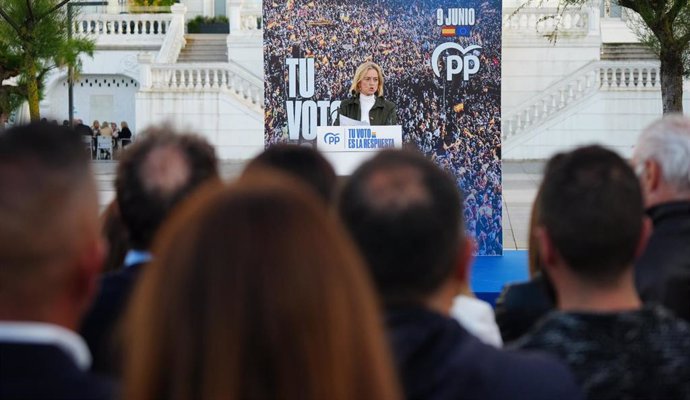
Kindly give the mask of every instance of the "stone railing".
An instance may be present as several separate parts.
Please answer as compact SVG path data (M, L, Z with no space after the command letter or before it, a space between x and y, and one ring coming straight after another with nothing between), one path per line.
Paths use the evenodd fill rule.
M263 29L262 14L262 9L257 6L244 6L241 8L241 12L240 29L243 31L255 31Z
M164 64L176 62L181 50L186 45L185 36L185 15L187 10L185 6L181 4L174 4L171 8L171 22L169 26L167 34L162 44L159 52L156 58L156 63L162 63Z
M156 64L150 65L142 64L142 68L148 68L149 72L144 70L141 88L143 90L197 91L221 91L226 90L239 97L251 107L260 111L264 106L264 86L262 80L234 62L227 63L207 63L203 65L193 64L180 64L164 65Z
M566 108L601 90L608 91L655 91L660 90L659 72L659 63L654 61L640 61L636 62L624 61L592 61L524 102L515 111L506 113L503 119L503 136L504 140L516 135L551 118Z
M96 41L96 46L134 47L139 46L160 46L169 30L173 15L168 14L92 14L85 13L77 15L72 23L72 32L76 35L91 37Z
M538 7L526 7L515 13L515 8L507 8L503 10L504 20L503 25L504 33L509 34L535 34L547 36L558 26L558 34L564 36L571 35L582 35L586 34L593 28L592 23L595 18L594 11L598 14L598 10L591 10L590 8L574 9L568 9L562 12L556 8Z

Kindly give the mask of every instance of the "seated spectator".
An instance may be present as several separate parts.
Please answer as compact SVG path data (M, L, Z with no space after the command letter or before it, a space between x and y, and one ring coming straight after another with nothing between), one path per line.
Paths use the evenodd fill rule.
M530 279L528 282L506 285L496 302L496 320L500 329L502 337L505 342L512 342L528 332L535 324L541 318L555 308L555 294L552 286L542 267L535 233L538 216L538 207L533 205L530 219L528 245L528 263ZM540 200L538 192L535 204Z
M450 312L451 317L455 319L470 333L485 343L493 346L499 348L503 346L502 338L496 322L494 311L490 304L476 297L471 291L469 287L469 282L460 289L460 294L454 298Z
M299 182L288 176L252 175L229 187L208 187L189 201L162 230L155 247L156 258L145 272L131 304L127 327L129 348L125 373L125 398L131 400L164 398L179 399L285 399L306 400L399 399L399 393L374 293L359 255L343 230L328 214L321 201Z
M515 343L518 348L544 350L558 356L569 365L589 399L690 399L690 326L659 306L643 306L634 287L633 260L643 250L650 228L649 220L644 219L642 195L633 170L615 153L597 146L589 146L553 158L547 165L538 204L539 218L536 234L542 261L556 291L558 310L543 318L536 328Z
M98 120L94 120L91 128L93 132L93 136L97 136L100 135L100 123Z
M81 119L76 119L75 121L75 125L74 130L80 134L84 136L93 136L93 132L89 127L85 125Z
M112 137L113 135L113 131L110 125L107 121L103 121L99 132L100 136L107 137Z
M385 309L389 338L407 399L505 399L517 396L526 399L562 399L580 398L581 394L571 374L564 365L545 355L498 350L479 341L448 315L452 301L461 288L466 287L473 246L464 233L461 196L452 178L421 155L403 151L383 151L357 169L346 184L340 199L339 212L367 261Z
M633 159L641 184L647 214L653 221L654 229L644 253L636 262L636 286L643 301L661 303L679 316L690 321L690 118L677 115L665 117L655 122L645 129L638 139Z
M98 232L98 203L96 187L89 161L84 153L81 139L72 130L47 124L33 124L10 129L0 136L0 399L111 399L114 388L113 384L88 373L91 357L84 341L75 331L84 312L92 299L103 257L104 245Z
M81 331L94 356L94 370L111 374L117 374L120 351L114 348L118 323L140 272L151 259L150 245L157 230L176 205L208 180L219 179L216 156L213 148L203 138L173 132L171 128L161 130L151 130L127 151L119 163L115 183L117 205L128 234L131 250L126 254L123 269L103 276L97 298L82 324Z
M319 196L328 204L332 204L336 183L336 175L334 169L326 159L315 149L302 146L283 144L278 144L270 147L250 162L245 169L246 173L263 168L274 168L297 177L314 189Z

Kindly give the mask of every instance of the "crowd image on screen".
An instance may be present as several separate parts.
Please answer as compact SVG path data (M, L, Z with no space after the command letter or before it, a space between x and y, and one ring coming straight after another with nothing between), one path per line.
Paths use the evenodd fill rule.
M441 27L437 25L437 10L458 6L449 0L412 2L397 0L372 2L356 1L351 2L294 0L284 3L264 2L265 46L271 50L264 53L266 75L265 84L265 139L267 145L289 141L285 103L288 93L288 71L285 58L314 58L316 81L314 100L341 100L350 96L348 92L355 69L362 62L369 60L379 64L384 72L384 97L396 104L403 131L403 143L415 147L445 170L453 174L466 199L464 212L469 233L476 238L479 254L488 255L500 254L502 246L502 194L500 160L500 103L501 3L470 1L462 6L475 9L476 20L467 37L446 38L441 36ZM439 61L440 78L435 75L432 66L432 53L437 46L452 40L464 48L475 44L482 48L470 51L480 60L479 70L465 81L462 73L447 81L443 54Z

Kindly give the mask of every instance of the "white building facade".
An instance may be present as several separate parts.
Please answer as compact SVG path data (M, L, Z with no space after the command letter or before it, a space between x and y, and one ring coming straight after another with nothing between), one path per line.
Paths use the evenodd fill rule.
M249 159L263 149L264 100L261 4L251 0L183 0L168 14L130 14L114 0L110 6L80 12L73 26L75 34L92 36L97 42L94 58L82 57L81 73L74 83L74 115L90 125L93 120L127 121L135 133L149 126L168 122L181 129L200 133L216 146L219 156L225 159ZM504 3L502 118L504 159L541 159L582 144L599 143L615 148L624 156L629 156L640 129L662 114L659 78L659 62L648 57L617 59L604 56L609 44L635 43L637 39L626 25L627 14L596 2L564 14L557 42L553 44L544 36L552 22L540 18L554 13L556 8L526 8L513 16L519 2ZM60 121L68 117L66 71L57 71L47 78L45 98L41 103L41 115ZM198 15L228 15L230 33L226 35L189 35L185 33L186 21ZM686 80L684 109L690 107L688 84Z

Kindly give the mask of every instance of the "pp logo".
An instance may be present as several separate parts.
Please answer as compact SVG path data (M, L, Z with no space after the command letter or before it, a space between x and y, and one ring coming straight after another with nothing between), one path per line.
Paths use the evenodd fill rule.
M438 65L438 60L442 52L449 49L454 49L459 51L464 56L454 55L450 55L446 57L446 81L452 81L455 74L463 73L463 80L468 81L470 76L478 72L480 66L478 57L475 54L466 54L473 50L481 49L481 46L475 45L471 45L466 48L462 47L456 43L449 42L439 45L432 54L431 62L433 70L436 76L441 77Z
M337 133L331 132L325 133L324 140L326 144L335 145L339 143L341 139L340 140L340 135Z

